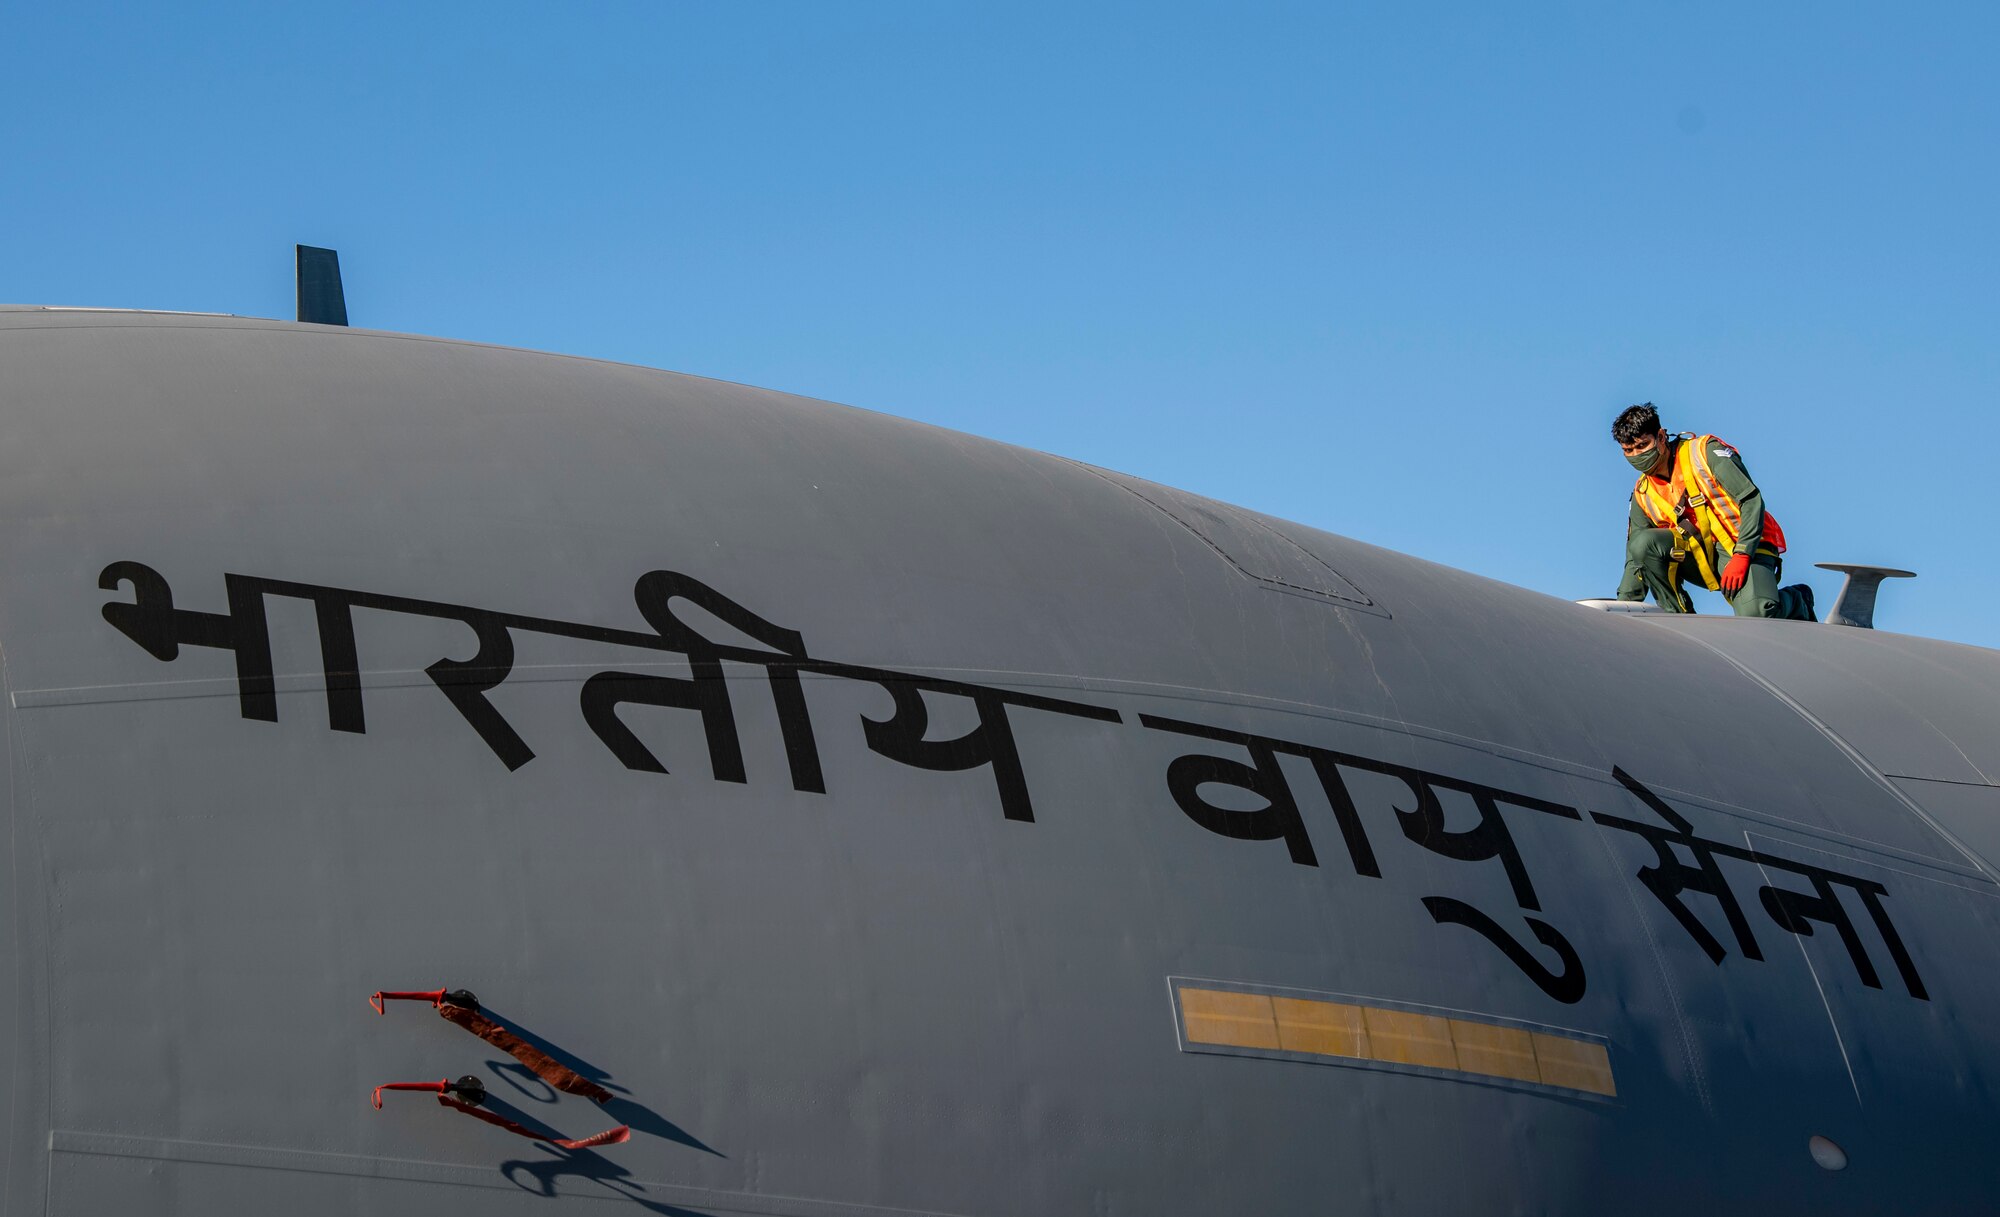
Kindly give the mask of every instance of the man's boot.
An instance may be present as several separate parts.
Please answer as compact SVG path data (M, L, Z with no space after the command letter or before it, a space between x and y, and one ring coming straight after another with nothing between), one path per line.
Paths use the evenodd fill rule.
M1807 584L1795 584L1780 589L1781 615L1784 619L1808 621L1817 621L1813 589Z

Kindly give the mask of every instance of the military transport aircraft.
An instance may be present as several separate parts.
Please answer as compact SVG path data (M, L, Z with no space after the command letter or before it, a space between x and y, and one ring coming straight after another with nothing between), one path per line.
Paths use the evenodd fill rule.
M591 1201L672 1214L865 1215L1991 1212L1999 1202L2000 652L1836 625L1603 612L1055 456L782 393L615 364L319 323L21 306L0 311L0 647L4 647L6 933L0 937L1 1204L7 1214L538 1213Z

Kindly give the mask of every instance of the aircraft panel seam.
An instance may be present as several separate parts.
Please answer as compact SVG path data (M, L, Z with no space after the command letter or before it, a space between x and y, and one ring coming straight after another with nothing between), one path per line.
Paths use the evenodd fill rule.
M1723 659L1813 727L1842 753L1867 777L1907 811L1965 858L1977 872L1992 882L2000 883L2000 879L1980 857L1946 829L1907 793L1901 790L1858 749L1826 723L1764 676L1730 654L1706 640L1688 634L1684 636Z
M57 1129L49 1133L50 1158L63 1154L125 1158L176 1163L299 1172L512 1191L521 1190L498 1165L487 1166L266 1147ZM961 1217L944 1211L874 1206L804 1198L752 1195L649 1180L623 1180L625 1186L643 1188L645 1199L755 1217ZM594 1199L631 1204L633 1195L562 1189L558 1197L565 1200Z
M1805 937L1795 936L1795 941L1826 1016L1858 1107L1865 1107L1850 1054L1826 993L1824 984L1806 947ZM1773 882L1767 868L1760 862L1757 869L1768 887ZM1747 847L1755 849L1755 835L1745 829L1743 836Z
M1421 724L1304 702L1188 686L1093 676L1072 677L1053 673L923 666L920 672L954 678L985 677L1015 688L1164 697L1179 702L1261 710L1397 733L1605 785L1605 770L1583 762L1508 746ZM10 704L19 709L50 709L134 702L237 697L240 688L234 676L131 684L21 689L9 691ZM1984 869L1894 846L1663 785L1658 789L1684 802L1735 817L1967 877L1993 880ZM509 680L521 684L578 682L603 669L601 664L555 665L518 666ZM427 689L435 686L423 669L382 670L360 673L366 688ZM323 672L278 674L273 678L275 693L288 696L326 692ZM622 665L636 671L685 670L684 663L636 662ZM723 665L725 679L762 679L761 675ZM806 682L840 679L809 672L799 674Z
M1894 779L1968 787L1976 789L2000 789L2000 783L1970 781L1885 772L1883 776Z

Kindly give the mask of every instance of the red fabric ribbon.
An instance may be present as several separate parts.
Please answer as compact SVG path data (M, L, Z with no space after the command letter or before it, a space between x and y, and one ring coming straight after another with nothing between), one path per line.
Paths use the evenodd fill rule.
M429 991L379 991L371 997L371 1005L380 1015L385 1000L429 1000L442 1017L511 1055L552 1088L581 1096L601 1105L613 1098L610 1090L567 1067L477 1009L444 1000L448 989ZM629 1125L621 1124L586 1138L574 1140L553 1137L451 1096L449 1081L434 1083L389 1083L376 1088L372 1103L379 1110L382 1090L424 1090L436 1093L440 1104L525 1137L573 1150L626 1142L630 1135Z
M553 1088L587 1098L602 1105L613 1097L606 1088L576 1073L481 1012L441 1001L437 1008L441 1016L513 1056Z

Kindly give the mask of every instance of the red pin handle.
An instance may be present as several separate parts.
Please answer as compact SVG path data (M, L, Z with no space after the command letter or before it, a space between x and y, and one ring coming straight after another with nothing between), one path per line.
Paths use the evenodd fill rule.
M370 1004L378 1014L386 1014L383 1003L387 1000L422 1000L430 1002L434 1007L441 1006L447 989L441 988L433 991L378 991L370 997Z
M442 1096L449 1089L449 1079L436 1082L395 1082L383 1084L373 1089L372 1106L378 1110L382 1107L381 1093L385 1090L422 1091Z

